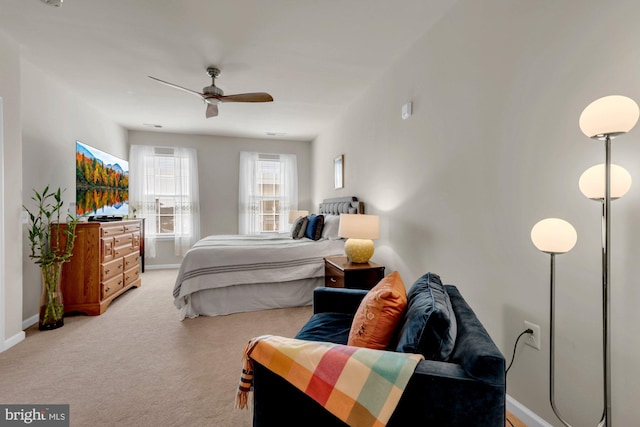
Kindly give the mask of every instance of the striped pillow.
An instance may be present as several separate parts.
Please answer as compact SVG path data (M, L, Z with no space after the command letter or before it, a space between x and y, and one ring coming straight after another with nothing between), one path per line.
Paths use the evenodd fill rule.
M296 219L293 224L291 230L291 237L294 239L299 239L303 237L306 230L307 223L308 221L306 217L301 216Z

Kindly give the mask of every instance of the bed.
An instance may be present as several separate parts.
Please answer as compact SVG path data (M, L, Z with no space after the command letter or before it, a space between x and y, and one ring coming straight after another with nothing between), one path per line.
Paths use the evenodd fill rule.
M344 254L344 241L337 236L337 221L339 213L364 213L364 205L354 197L325 199L320 205L319 214L324 215L325 225L322 238L315 240L306 238L294 239L288 234L250 236L236 235L219 235L206 237L197 242L186 254L181 265L173 291L174 303L179 310L180 319L197 317L201 315L212 316L259 310L310 305L312 301L313 289L324 285L324 257Z

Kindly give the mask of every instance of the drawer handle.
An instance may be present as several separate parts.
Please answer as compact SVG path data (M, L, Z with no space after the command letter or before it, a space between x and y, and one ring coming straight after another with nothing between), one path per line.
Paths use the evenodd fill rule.
M122 280L119 280L118 284L121 285L123 283Z
M335 278L331 277L330 280L332 283L337 283L337 280Z
M109 269L105 269L105 274L110 274L108 273L112 270Z
M105 293L109 292L111 288L109 287L108 286L105 290Z

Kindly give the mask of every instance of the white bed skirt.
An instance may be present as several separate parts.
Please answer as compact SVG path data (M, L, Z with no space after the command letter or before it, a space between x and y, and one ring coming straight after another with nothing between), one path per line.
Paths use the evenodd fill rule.
M311 305L313 294L315 288L324 286L324 277L311 278L287 282L248 284L201 290L186 296L186 305L180 309L180 319L197 317L201 315L209 316L224 315L235 313L280 308L306 306Z

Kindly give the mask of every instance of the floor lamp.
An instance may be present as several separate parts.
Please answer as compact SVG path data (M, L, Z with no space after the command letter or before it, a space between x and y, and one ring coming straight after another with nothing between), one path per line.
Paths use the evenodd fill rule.
M603 388L604 408L602 418L598 426L612 427L611 406L611 379L610 336L611 326L609 317L610 309L610 237L610 203L612 199L612 182L611 141L615 138L630 131L636 124L640 115L640 110L636 102L629 98L622 96L615 95L601 98L594 101L585 108L580 117L579 122L580 128L585 135L593 139L604 141L605 149L604 180L603 194L594 199L602 201L602 293L603 315ZM602 180L601 173L598 179Z
M568 222L564 220L556 218L547 218L536 223L532 229L531 234L531 239L538 250L550 254L551 261L550 270L550 345L549 361L550 363L549 378L549 397L552 409L560 421L567 427L571 427L560 414L555 404L554 387L554 379L555 375L554 360L555 338L554 334L555 328L555 258L557 254L567 253L575 246L577 239L577 234L575 228Z

